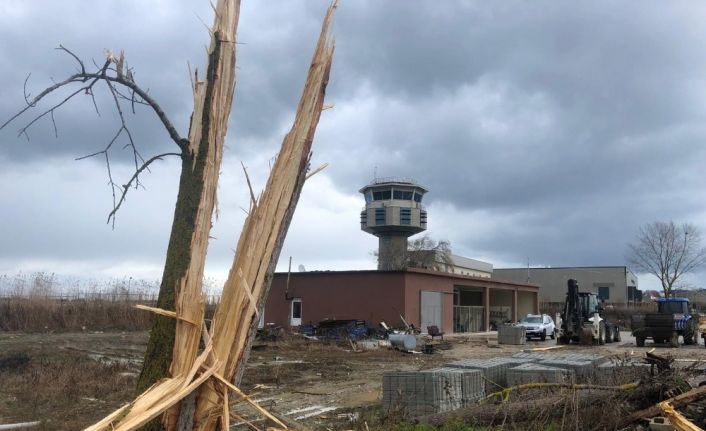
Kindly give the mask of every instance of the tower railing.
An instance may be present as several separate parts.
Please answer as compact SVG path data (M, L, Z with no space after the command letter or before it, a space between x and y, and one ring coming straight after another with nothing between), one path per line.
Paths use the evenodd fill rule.
M418 185L417 181L413 178L409 177L378 177L374 178L371 184L379 184L392 182L403 183L407 183L415 185Z

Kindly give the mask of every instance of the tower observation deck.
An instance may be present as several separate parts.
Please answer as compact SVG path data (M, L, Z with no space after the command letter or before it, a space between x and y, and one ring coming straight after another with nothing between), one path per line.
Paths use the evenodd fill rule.
M379 178L359 190L365 196L365 207L361 212L361 229L379 238L378 263L378 270L395 270L404 268L407 252L407 241L408 237L426 230L427 224L427 213L421 202L424 195L428 190L418 184L414 180L406 178Z

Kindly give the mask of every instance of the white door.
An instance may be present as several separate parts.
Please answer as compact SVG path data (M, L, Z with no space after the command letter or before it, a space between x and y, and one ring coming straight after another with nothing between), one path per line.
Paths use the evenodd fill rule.
M290 326L300 326L302 319L302 301L300 298L296 298L291 301L290 318Z
M421 313L421 332L427 334L427 326L437 326L441 332L444 330L442 324L442 313L443 293L439 292L421 291L421 305L420 309Z
M259 329L263 329L265 324L264 307L263 308L259 314L258 330Z

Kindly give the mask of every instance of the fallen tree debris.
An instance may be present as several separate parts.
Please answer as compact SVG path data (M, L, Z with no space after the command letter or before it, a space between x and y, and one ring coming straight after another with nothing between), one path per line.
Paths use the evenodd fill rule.
M703 397L706 397L706 386L702 386L676 396L664 401L664 403L667 403L672 409L687 405ZM626 422L625 426L630 423L660 415L662 411L660 404L632 413Z
M35 427L41 425L42 421L33 421L31 422L27 422L11 424L0 424L0 431L23 429Z
M674 408L668 401L664 401L659 404L659 407L662 412L663 416L667 418L671 423L674 428L678 431L703 431L703 429L697 426L690 421L677 411Z

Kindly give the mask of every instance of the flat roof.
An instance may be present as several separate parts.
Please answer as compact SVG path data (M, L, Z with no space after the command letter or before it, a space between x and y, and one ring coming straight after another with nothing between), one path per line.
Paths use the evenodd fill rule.
M327 270L319 271L291 272L276 272L275 275L280 276L287 276L288 273L291 277L307 275L308 276L341 275L364 274L416 274L463 280L475 281L489 284L500 285L506 285L539 289L541 286L534 284L494 279L487 277L481 277L469 275L456 274L440 271L436 271L428 269L416 268L409 268L404 270L393 270L389 271L373 270L353 270L331 271Z
M551 270L554 269L580 269L603 268L628 268L624 265L609 265L605 266L567 266L561 267L557 266L549 267L529 267L530 270L541 269ZM510 270L514 270L519 269L526 270L529 268L525 266L525 267L498 268L494 268L496 269L501 270L505 269Z

